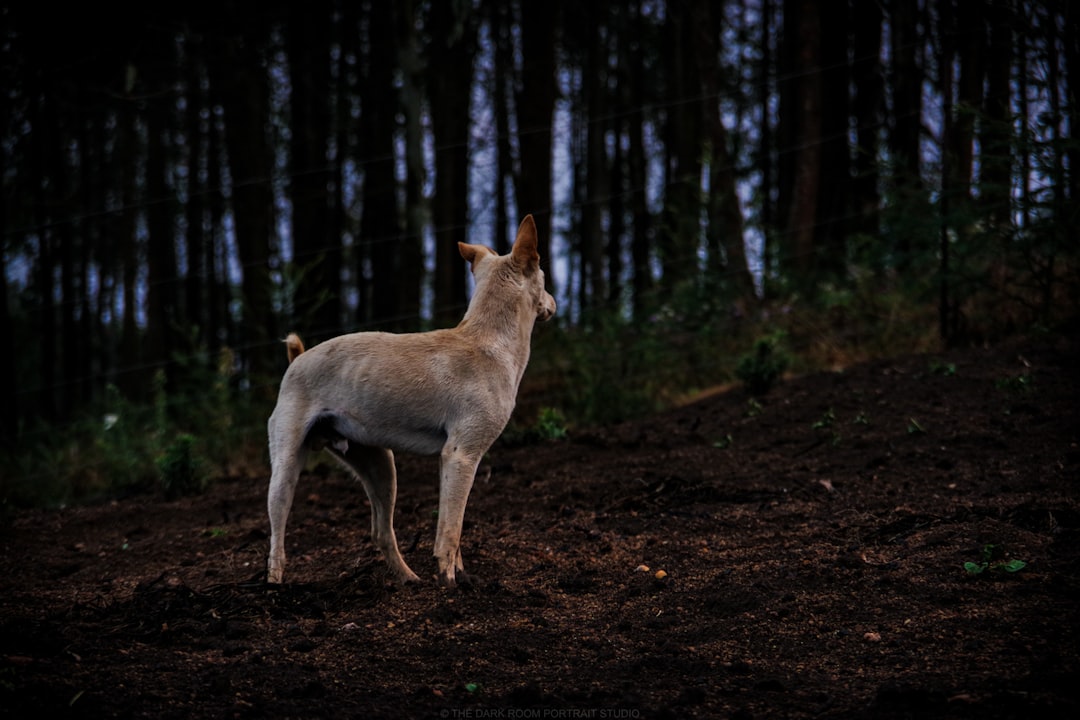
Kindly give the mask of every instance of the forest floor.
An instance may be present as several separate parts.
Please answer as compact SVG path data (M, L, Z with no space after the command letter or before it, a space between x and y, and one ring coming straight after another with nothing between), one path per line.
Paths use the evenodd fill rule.
M1080 343L1058 337L872 363L789 380L755 403L737 388L641 421L571 432L566 440L493 448L472 492L462 546L471 589L395 585L369 539L369 508L359 484L320 466L302 480L288 531L286 585L265 585L266 477L223 479L201 496L174 501L145 495L90 507L20 512L0 530L0 713L6 717L255 718L1080 718L1080 445ZM401 456L397 528L407 562L423 577L431 577L437 486L435 460Z

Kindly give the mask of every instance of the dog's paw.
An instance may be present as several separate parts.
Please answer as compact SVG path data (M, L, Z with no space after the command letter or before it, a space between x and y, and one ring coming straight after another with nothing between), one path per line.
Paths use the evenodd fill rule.
M415 586L423 583L422 579L410 570L407 574L398 576L397 581L404 586Z
M453 589L468 590L472 588L473 584L471 577L462 570L458 569L455 573L441 572L436 575L436 579L437 583L440 587L448 590Z

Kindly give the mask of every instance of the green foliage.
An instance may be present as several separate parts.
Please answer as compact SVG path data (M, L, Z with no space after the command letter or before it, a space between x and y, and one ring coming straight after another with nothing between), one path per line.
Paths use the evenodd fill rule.
M562 413L557 409L545 406L541 408L535 428L535 432L541 439L548 440L557 440L565 438L567 434L566 420Z
M1014 394L1021 394L1031 392L1034 387L1034 380L1028 373L1017 375L999 379L995 381L995 387L1004 392Z
M766 394L773 386L790 364L790 357L781 349L782 333L775 333L757 341L752 354L743 356L739 361L735 373L751 395L760 396Z
M107 386L101 400L73 421L57 427L44 425L22 431L19 445L0 453L0 508L63 505L160 489L173 497L200 491L212 477L234 472L237 465L252 456L262 473L265 419L270 410L231 386L232 356L226 351L212 365L207 357L179 359L169 376L158 371L150 382L149 402L132 402L114 385Z
M817 432L823 441L827 439L833 446L837 446L841 443L842 437L839 432L835 429L836 417L832 408L828 408L816 422L812 423L811 428Z
M829 407L823 414L821 418L812 424L812 429L818 430L831 428L835 420L835 415L833 409Z
M579 422L589 424L605 424L643 415L659 408L666 389L666 373L674 360L671 346L665 343L662 330L654 325L643 327L637 333L630 323L614 315L595 319L590 329L559 330L556 342L562 354L552 371L557 374L562 385L560 405L569 416ZM678 365L685 367L685 360Z
M956 373L956 367L955 363L941 361L939 360L930 360L929 367L931 374L945 376L954 376Z
M1002 558L1002 554L1000 546L990 543L982 545L980 562L965 562L963 566L968 575L977 576L987 572L1001 574L1009 574L1018 572L1027 566L1026 561L1015 559L1006 560Z
M197 439L189 433L181 433L166 448L163 455L158 459L157 464L161 483L167 497L173 499L202 492L206 483L206 476L202 461L198 458L196 449Z

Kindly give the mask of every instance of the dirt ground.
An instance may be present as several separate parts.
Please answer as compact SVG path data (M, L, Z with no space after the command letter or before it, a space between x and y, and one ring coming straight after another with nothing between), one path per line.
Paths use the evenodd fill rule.
M468 591L394 585L369 540L369 510L359 484L323 467L303 479L288 530L286 585L266 586L263 572L268 541L264 477L225 479L200 497L174 501L142 496L99 506L19 513L0 533L0 713L6 717L257 718L1070 718L1080 717L1078 618L1080 547L1078 380L1080 344L1047 338L999 347L902 358L787 381L755 404L740 390L720 393L648 420L573 432L566 440L493 448L472 493L463 539L464 560L475 581ZM397 528L407 562L422 576L431 576L437 485L434 460L401 457Z

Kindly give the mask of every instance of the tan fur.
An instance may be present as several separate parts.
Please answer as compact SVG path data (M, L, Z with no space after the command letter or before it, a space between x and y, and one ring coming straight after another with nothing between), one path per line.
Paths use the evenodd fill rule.
M290 364L301 354L306 350L299 336L295 333L290 333L286 338L284 342L286 346L287 359Z
M272 473L267 501L272 531L267 580L281 583L285 566L284 535L297 481L308 451L326 448L359 477L372 503L372 536L399 581L419 580L402 558L392 529L397 480L392 450L440 455L440 500L435 548L439 584L452 587L464 578L459 542L465 507L479 461L504 428L515 405L518 387L529 359L532 327L537 319L547 320L555 313L555 300L544 290L544 274L540 268L535 224L531 215L523 219L511 253L502 257L484 246L459 243L460 254L470 263L476 287L463 320L456 328L409 334L372 332L343 335L306 350L295 333L285 339L289 363L268 428Z

